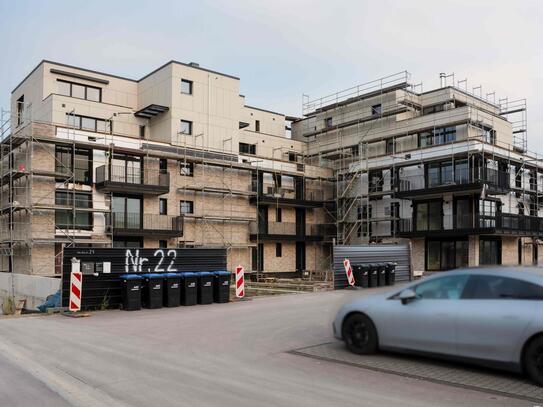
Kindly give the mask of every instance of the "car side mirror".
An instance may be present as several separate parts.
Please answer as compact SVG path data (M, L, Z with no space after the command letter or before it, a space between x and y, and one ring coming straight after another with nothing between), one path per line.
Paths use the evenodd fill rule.
M403 305L405 305L411 301L417 298L417 296L415 292L411 289L410 290L409 288L404 290L400 293L398 298L400 299Z

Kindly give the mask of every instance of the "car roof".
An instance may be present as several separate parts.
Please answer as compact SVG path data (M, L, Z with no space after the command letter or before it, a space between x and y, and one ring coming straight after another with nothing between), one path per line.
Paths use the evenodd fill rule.
M529 266L490 266L486 267L472 267L457 269L446 272L437 272L428 278L433 278L453 274L470 274L500 276L520 279L543 285L543 267Z

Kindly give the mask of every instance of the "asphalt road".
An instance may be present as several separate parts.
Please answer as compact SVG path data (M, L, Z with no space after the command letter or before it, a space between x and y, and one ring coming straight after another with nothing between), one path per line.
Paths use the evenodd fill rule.
M147 310L135 312L111 311L94 313L88 318L70 318L59 315L0 319L0 386L0 406L159 406L350 406L533 406L533 403L455 387L382 373L286 353L290 350L332 341L331 322L338 307L351 296L364 295L359 291L344 291L259 298L251 301L171 309Z

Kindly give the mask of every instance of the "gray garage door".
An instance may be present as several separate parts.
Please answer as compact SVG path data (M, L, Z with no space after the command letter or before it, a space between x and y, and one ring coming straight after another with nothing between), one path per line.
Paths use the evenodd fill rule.
M405 282L411 280L411 268L410 247L407 245L385 244L372 244L370 245L358 245L336 246L333 247L334 261L333 265L334 271L334 289L340 289L345 288L348 284L343 262L345 258L349 259L352 265L369 263L390 262L394 262L398 263L396 270L396 282Z

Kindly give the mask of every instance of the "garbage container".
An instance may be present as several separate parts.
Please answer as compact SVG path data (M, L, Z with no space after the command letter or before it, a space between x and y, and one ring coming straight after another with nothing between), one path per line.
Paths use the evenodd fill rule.
M216 303L225 303L229 302L230 294L230 285L231 273L227 271L214 271L213 294L213 301Z
M378 270L379 272L378 264L372 263L368 265L368 271L369 275L368 284L369 282L368 287L372 288L378 286Z
M132 274L121 275L122 308L128 311L141 310L141 295L142 283L143 277L139 276L141 275Z
M353 273L355 280L355 286L366 288L370 287L369 286L369 269L370 269L368 265L364 264L365 265L357 265L353 266Z
M180 305L180 275L177 273L164 273L164 306L169 307L176 307Z
M378 269L378 286L385 286L386 284L386 270L387 268L386 263L378 263L377 267Z
M211 304L213 301L213 281L214 277L212 272L197 272L198 278L198 304Z
M161 308L163 303L163 296L164 278L162 274L154 273L147 274L143 274L142 277L144 278L143 295L143 305L147 308L152 309Z
M186 306L197 305L197 292L198 278L197 273L189 272L182 272L178 273L181 279L180 284L181 282L180 299L181 305Z
M390 262L388 264L387 262L386 273L386 284L387 286L394 285L395 283L395 269L398 263Z

